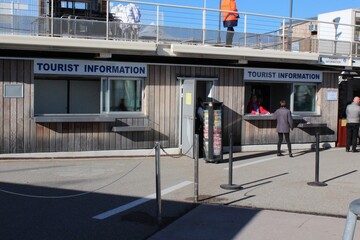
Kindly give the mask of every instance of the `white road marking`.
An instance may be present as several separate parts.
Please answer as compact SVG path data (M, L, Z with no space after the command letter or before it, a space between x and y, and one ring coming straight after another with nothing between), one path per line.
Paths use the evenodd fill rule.
M155 193L153 194L152 194L142 198L129 203L118 207L100 214L93 217L95 219L102 220L114 215L122 212L151 200L155 199L156 197L156 193ZM191 181L185 181L183 182L178 184L174 186L168 188L161 191L161 196L162 196L169 193L184 187L192 183Z
M233 165L233 169L238 168L244 167L260 163L269 161L280 158L278 157L273 157L269 158L263 159L260 160L247 163L234 166ZM230 168L225 168L223 169L227 170Z

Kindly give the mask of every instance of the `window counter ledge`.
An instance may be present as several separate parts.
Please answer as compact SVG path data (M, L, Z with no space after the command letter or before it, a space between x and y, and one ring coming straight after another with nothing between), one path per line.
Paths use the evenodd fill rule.
M243 119L248 121L255 120L276 120L273 115L274 114L263 114L257 115L251 114L247 114L243 116ZM299 115L292 115L292 118L295 120L303 120L305 116L306 117L308 116Z
M114 122L117 120L121 119L138 118L147 118L147 116L141 113L125 113L123 114L118 114L96 115L90 115L92 114L86 115L47 115L35 116L34 118L35 122L39 123L56 122Z

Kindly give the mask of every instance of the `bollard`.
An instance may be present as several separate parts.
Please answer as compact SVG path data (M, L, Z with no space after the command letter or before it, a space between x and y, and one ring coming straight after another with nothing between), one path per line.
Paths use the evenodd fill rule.
M198 201L199 189L198 191L199 179L199 135L197 134L195 134L195 154L194 171L194 202L197 203Z
M313 186L327 186L327 184L319 181L319 148L319 142L320 134L318 130L316 133L316 144L315 149L316 147L315 162L315 181L313 182L308 182L308 185Z
M162 218L161 213L161 194L160 169L160 143L158 142L156 142L155 147L155 161L156 179L156 193L157 211L157 217L158 223L160 226Z
M243 188L239 185L236 185L232 183L233 171L233 161L232 163L233 157L233 149L232 133L230 133L229 136L229 178L228 176L229 181L228 184L221 184L220 187L224 189L232 190L237 189L241 189Z
M360 199L358 199L353 201L352 201L349 206L349 209L346 221L346 223L343 236L343 240L353 240L357 220L357 216L360 215Z

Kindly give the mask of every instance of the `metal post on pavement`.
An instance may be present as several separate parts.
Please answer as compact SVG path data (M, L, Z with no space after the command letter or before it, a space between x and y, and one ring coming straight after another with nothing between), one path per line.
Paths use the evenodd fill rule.
M156 193L157 211L157 217L158 223L160 226L162 218L161 213L161 187L160 168L160 144L161 143L157 142L155 144L155 161L156 179Z
M195 134L195 154L194 171L194 202L196 203L198 202L199 190L198 188L199 184L199 135L197 134Z
M313 182L308 182L308 185L313 186L327 186L327 184L319 181L319 148L319 143L320 133L318 129L316 132L316 144L315 149L316 147L315 162L315 181Z
M229 180L228 184L221 184L220 187L224 189L231 190L237 189L241 189L243 188L239 185L234 184L232 183L233 171L233 161L232 163L233 157L233 146L232 133L230 133L229 136Z

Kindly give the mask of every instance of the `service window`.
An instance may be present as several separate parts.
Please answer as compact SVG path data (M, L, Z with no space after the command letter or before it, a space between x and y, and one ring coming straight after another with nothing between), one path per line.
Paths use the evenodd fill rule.
M142 112L142 101L143 83L143 79L133 78L103 78L102 81L102 112L105 113L128 112Z
M300 114L317 114L316 102L317 86L318 85L310 83L281 83L273 82L269 83L259 82L246 82L245 85L245 109L247 109L247 105L250 100L252 95L256 95L258 100L264 108L271 112L271 113L275 112L279 105L280 100L284 100L287 102L287 106L293 113Z

